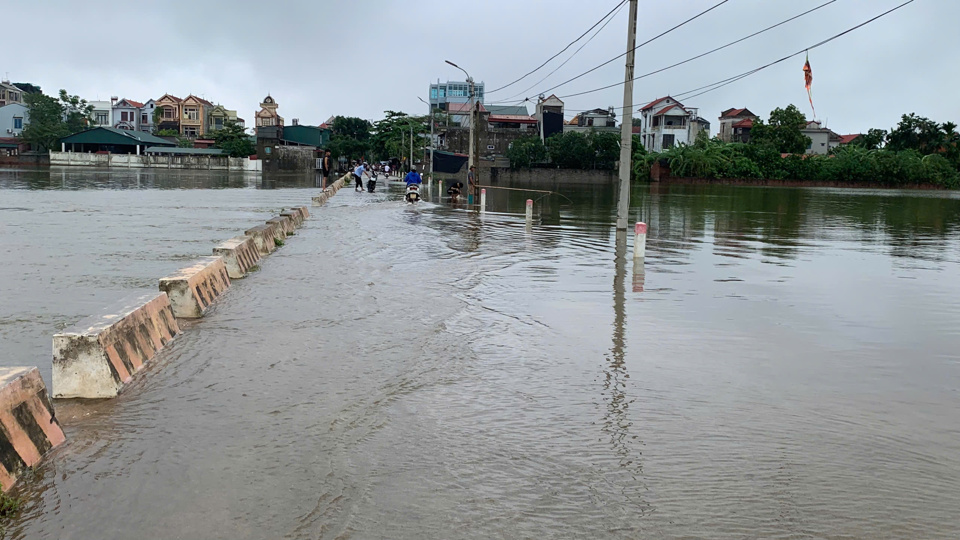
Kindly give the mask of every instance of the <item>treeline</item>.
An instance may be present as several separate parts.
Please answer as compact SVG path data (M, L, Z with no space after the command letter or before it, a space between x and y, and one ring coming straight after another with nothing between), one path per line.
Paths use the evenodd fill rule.
M513 169L526 168L533 166L550 166L567 169L592 169L611 170L617 168L620 150L620 133L590 131L585 133L577 132L568 132L551 136L544 143L538 136L522 137L513 141L506 154Z
M807 122L801 112L794 105L773 111L768 122L756 121L748 143L725 143L717 139L700 138L691 146L681 145L660 153L646 153L641 147L634 152L633 171L637 178L648 179L652 164L658 162L668 165L673 176L705 178L753 178L874 184L881 186L902 186L926 184L949 188L960 188L960 136L952 122L940 124L914 114L904 115L897 127L889 131L872 129L851 144L835 148L827 155L809 155L803 153L811 142L801 131Z

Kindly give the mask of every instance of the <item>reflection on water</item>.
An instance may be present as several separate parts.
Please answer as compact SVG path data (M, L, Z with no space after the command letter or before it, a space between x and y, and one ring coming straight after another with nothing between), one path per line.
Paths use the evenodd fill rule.
M321 177L314 171L273 173L266 174L235 171L142 169L127 169L107 168L101 169L70 167L52 167L48 168L30 168L0 169L0 189L63 190L94 189L98 190L159 189L209 189L250 188L267 189L320 187Z
M632 235L614 234L614 186L546 186L565 196L490 189L485 216L436 196L415 206L403 203L396 183L371 194L343 190L254 274L234 285L207 317L195 323L119 399L103 404L59 404L70 441L17 489L26 507L7 527L10 538L955 538L960 536L960 280L960 199L952 193L659 185L635 187L630 218L649 223L646 261L630 263ZM118 295L155 286L154 280L282 207L310 201L313 177L274 178L160 171L138 179L134 172L38 173L0 173L0 251L9 261L0 268L0 344L5 362L42 364L48 358L50 334ZM533 226L525 227L524 202L537 199Z

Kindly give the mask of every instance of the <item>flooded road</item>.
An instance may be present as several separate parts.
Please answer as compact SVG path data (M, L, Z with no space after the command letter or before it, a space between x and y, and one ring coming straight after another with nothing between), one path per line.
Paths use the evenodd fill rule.
M645 266L635 270L630 248L617 249L613 229L614 189L563 187L564 197L491 190L485 216L439 202L405 205L398 186L371 195L342 190L253 274L235 284L203 319L191 324L118 399L92 404L56 403L69 440L14 491L26 499L23 511L6 524L8 538L747 538L957 538L960 534L960 201L956 194L700 186L637 187L631 214L651 224ZM128 291L156 288L156 279L284 207L309 202L308 180L264 185L257 179L162 175L139 184L119 173L27 179L0 170L0 363L39 365L48 383L51 334ZM537 199L536 224L528 231L521 215L526 197Z

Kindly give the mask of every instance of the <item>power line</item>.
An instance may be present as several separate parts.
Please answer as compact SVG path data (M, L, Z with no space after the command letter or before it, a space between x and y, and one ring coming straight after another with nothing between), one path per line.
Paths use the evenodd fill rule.
M516 94L507 99L514 99L519 96L523 95L543 82L555 73L570 61L611 22L613 21L622 9L626 6L626 2L622 2L613 15L609 17L603 25L587 40L568 58L547 75L529 87Z
M722 1L690 18L682 22L654 37L636 46L633 50L634 51L664 36L721 6L731 0L722 0ZM620 58L626 56L627 51L603 63L598 65L591 69L548 89L538 92L538 94L544 94L578 79L611 63ZM620 84L624 84L622 81Z
M838 0L830 0L822 4L811 9L768 27L726 44L703 53L665 67L637 76L632 80L635 81L648 77L693 61L724 49L771 30L825 7L837 1ZM625 84L621 81L616 83L587 91L561 96L558 97L561 99L578 96L611 88Z
M628 1L626 0L620 0L622 1L596 23L588 29L586 31L556 54L548 59L535 69L527 73L514 81L503 86L487 92L487 94L493 93L504 89L522 80L542 68L555 58L559 56L568 49L585 36L618 9Z

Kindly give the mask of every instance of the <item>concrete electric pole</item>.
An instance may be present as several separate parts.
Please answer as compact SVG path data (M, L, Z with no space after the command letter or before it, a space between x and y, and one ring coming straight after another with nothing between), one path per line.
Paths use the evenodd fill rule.
M619 183L620 190L617 211L616 229L626 231L628 222L630 204L632 161L632 130L633 84L634 73L638 0L630 0L630 6L628 24L627 51L625 63L625 76L622 119L621 142L621 151L619 167Z

